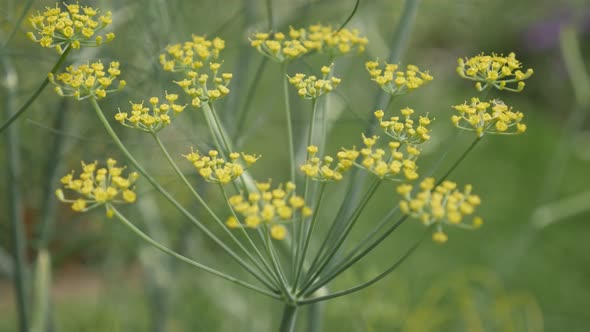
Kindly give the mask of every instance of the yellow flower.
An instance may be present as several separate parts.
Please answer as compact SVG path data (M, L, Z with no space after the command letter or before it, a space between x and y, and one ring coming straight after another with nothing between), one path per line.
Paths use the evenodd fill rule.
M428 116L420 116L417 121L410 116L414 113L414 110L410 108L405 108L400 111L405 120L400 120L399 116L392 117L388 120L383 120L384 114L383 110L379 110L374 113L379 122L381 127L385 132L389 136L398 142L408 144L411 146L423 143L430 139L429 131L428 127L432 121ZM418 150L411 150L414 151L418 154Z
M362 53L365 49L368 42L367 38L360 35L360 32L356 29L351 30L343 28L338 31L331 26L313 25L306 28L297 28L291 27L288 34L278 32L272 35L267 33L254 33L250 39L251 46L257 49L258 52L276 62L281 63L289 62L302 56L314 52L327 54L331 58L351 53L351 52Z
M385 63L383 67L376 61L367 61L365 67L372 79L374 81L380 86L382 90L393 96L404 94L420 87L433 80L433 77L426 71L421 71L416 65L408 65L405 71L401 70L398 65Z
M105 205L107 210L107 216L113 212L109 209L109 204L135 203L136 199L136 194L132 186L138 178L138 174L135 172L130 173L127 177L122 177L123 167L116 167L116 161L109 158L106 163L108 168L97 168L98 164L96 161L89 164L82 162L82 171L77 179L74 176L74 171L62 177L60 181L64 188L56 190L56 195L61 202L71 203L72 210L79 212L84 212L90 209L101 205ZM66 198L63 189L69 190L78 193L78 198L74 199Z
M186 106L175 104L175 102L178 98L178 95L165 92L166 96L166 103L159 103L159 99L156 97L152 97L148 100L151 107L144 107L144 103L131 103L131 109L129 113L120 111L113 117L124 126L150 133L155 133L162 129L171 123L171 119L170 115L171 111L175 115L182 112Z
M250 228L269 227L270 234L274 239L281 240L287 237L287 230L283 223L291 222L299 216L303 218L308 218L311 214L311 209L305 205L304 199L295 193L295 186L293 183L281 184L272 190L270 182L256 182L257 191L251 192L248 195L242 194L231 196L228 200L234 211L243 217L243 222L245 226ZM240 226L240 221L234 217L230 217L226 223L229 228L236 228Z
M224 185L234 180L243 174L244 170L255 162L259 157L252 155L233 153L230 154L230 161L227 161L223 158L219 156L219 152L215 150L210 150L207 155L202 155L198 152L192 151L188 154L184 156L197 170L200 176L204 178L205 181L212 183L216 183ZM242 158L243 163L238 162Z
M329 156L325 156L323 160L315 156L318 150L317 147L312 145L307 148L308 154L308 158L304 164L300 166L300 170L307 176L317 181L324 182L336 182L342 180L343 176L343 173L350 169L352 165L351 161L343 157L347 154L344 154L340 161L335 163L333 158Z
M448 239L447 235L442 231L443 225L456 225L462 228L474 229L480 227L483 223L482 217L473 217L471 224L465 223L465 218L474 214L475 208L481 204L479 196L472 194L472 185L466 185L463 190L457 189L456 183L449 181L444 181L439 185L435 186L435 179L430 177L425 179L420 183L418 192L412 194L412 185L404 184L398 186L397 191L404 198L399 202L400 209L403 213L419 220L426 226L436 224L437 229L433 236L433 240L438 243L445 243Z
M389 142L387 148L381 148L375 147L380 137L376 136L368 137L362 135L364 147L358 151L355 149L350 150L344 149L337 154L341 163L349 167L353 165L370 172L382 179L392 180L390 181L414 180L419 177L418 168L416 162L419 152L416 148L410 145L405 145L405 152L401 149L402 145L398 142Z
M321 68L322 78L320 79L313 75L307 76L304 74L299 73L294 76L289 78L289 82L297 89L300 96L305 99L316 99L321 96L330 92L337 86L340 84L341 80L338 78L332 76L333 64L329 66L324 66Z
M109 64L109 68L105 71L104 65L99 61L88 64L84 64L77 66L67 66L66 72L55 75L51 74L48 75L50 82L56 86L55 90L57 94L63 97L73 97L79 100L90 98L103 99L108 93L120 90L126 86L126 82L120 79L117 88L110 88L120 75L119 62L114 61Z
M490 87L494 87L500 90L505 90L513 92L519 92L523 90L525 85L525 80L532 76L534 70L530 68L523 72L521 62L516 59L515 53L511 53L506 57L500 54L492 53L492 55L485 55L483 53L473 57L464 59L458 59L457 73L462 77L477 82L475 86L478 91L482 91Z
M56 4L53 8L47 7L45 12L33 15L29 18L29 22L32 26L35 32L28 32L27 35L31 40L38 43L43 47L50 47L55 48L60 54L66 46L70 46L75 49L84 46L99 46L104 42L108 42L114 39L114 33L98 34L104 29L112 23L112 14L109 10L103 15L99 15L99 11L93 8L81 6L77 3L75 4L65 4L66 10L62 11L60 7Z
M475 131L478 137L482 137L485 133L492 134L502 134L506 135L515 134L520 134L526 131L526 125L521 122L524 117L523 113L519 112L513 112L511 107L509 107L500 100L496 99L487 102L483 102L476 98L472 98L469 104L465 103L461 105L457 105L452 107L460 114L451 116L452 123L457 127L466 130Z

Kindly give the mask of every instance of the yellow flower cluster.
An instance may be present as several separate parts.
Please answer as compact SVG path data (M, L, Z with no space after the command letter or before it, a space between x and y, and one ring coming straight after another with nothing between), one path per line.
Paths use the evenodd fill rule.
M152 97L148 100L152 108L144 107L143 103L131 103L131 114L124 112L117 113L114 118L123 125L130 128L138 129L145 132L154 133L162 129L171 123L170 110L172 110L175 115L180 113L187 107L174 103L178 98L178 94L166 94L166 103L160 104L160 99L156 97Z
M244 171L244 169L255 163L260 156L246 154L244 153L241 154L236 152L230 153L229 157L230 161L227 161L223 158L219 156L219 152L215 150L210 150L207 155L202 155L197 152L192 151L188 154L184 156L197 169L200 176L204 178L205 181L224 185L238 178ZM240 162L240 158L245 163L245 167Z
M465 103L461 105L452 106L459 112L460 115L453 115L451 119L454 125L459 128L476 132L478 137L482 137L484 133L495 134L520 134L525 132L527 127L521 122L524 116L522 112L513 112L511 108L504 104L501 100L495 99L488 102L483 102L476 98L472 98L469 104Z
M126 84L125 80L120 80L117 88L109 89L120 74L119 66L119 62L114 61L109 64L109 68L105 71L104 65L99 61L88 64L83 64L79 66L67 66L66 72L55 75L51 74L48 75L50 82L56 85L55 90L58 95L65 97L73 97L79 100L85 99L91 97L98 99L106 97L107 93L122 89Z
M90 7L81 7L77 2L76 4L65 4L67 10L62 12L58 5L53 8L47 7L45 12L34 15L29 18L29 21L36 32L28 32L27 35L31 40L38 43L43 47L54 47L60 54L66 46L70 46L75 49L85 46L98 46L104 42L108 42L114 39L115 35L112 33L108 33L103 36L96 34L112 23L112 15L110 10L103 15L99 15L99 11Z
M212 102L226 96L230 91L228 87L233 75L230 73L226 73L218 74L221 63L210 63L209 66L212 73L211 80L209 75L204 73L200 74L198 72L191 70L186 73L186 78L181 81L175 82L177 84L181 87L186 94L192 98L191 106L198 108L204 103ZM214 87L210 89L208 87L208 83L214 85Z
M321 96L328 93L340 84L341 79L331 76L331 72L333 67L333 64L329 66L324 66L321 68L322 78L320 79L313 75L309 76L299 73L294 76L289 78L289 82L298 89L298 94L305 99L316 99Z
M201 107L203 103L211 102L224 97L230 92L228 86L232 78L232 73L220 73L222 62L215 61L219 58L221 52L225 47L225 41L219 38L209 40L202 36L193 35L192 40L181 44L177 44L168 46L165 54L160 54L160 61L165 71L180 72L184 72L184 79L176 82L183 90L188 95L192 98L191 105L197 108Z
M359 54L364 52L369 40L366 37L360 36L360 32L357 28L351 30L344 28L336 31L332 26L325 26L317 24L309 26L307 30L299 31L300 33L303 32L303 43L306 48L311 51L315 51L329 55L331 58L350 53L354 51Z
M376 148L375 146L379 138L378 136L367 137L363 134L363 143L365 147L358 151L354 149L350 150L345 149L338 154L341 164L347 159L355 165L372 173L380 178L395 181L410 180L414 180L419 177L417 170L418 168L415 161L420 153L418 149L411 145L406 145L406 153L401 151L401 143L392 141L388 143L388 154L386 150L381 148ZM359 164L356 160L359 157L362 159Z
M396 116L392 117L388 120L383 120L384 114L383 110L377 110L374 114L379 121L380 125L388 136L401 143L413 144L420 144L430 139L429 131L428 127L432 120L427 115L426 117L420 116L418 120L418 126L414 128L415 121L410 117L414 112L414 110L410 108L405 108L401 110L401 114L404 116L404 120L400 122L400 117Z
M341 150L338 154L339 160L334 167L334 158L330 156L325 156L323 160L316 156L318 148L312 145L307 147L308 159L304 164L300 166L300 170L307 176L317 181L324 182L335 182L340 181L343 177L343 173L348 170L354 165L352 160L356 158L351 158L347 152Z
M515 53L511 53L506 57L494 53L490 56L483 53L472 58L458 59L457 73L462 77L471 80L476 81L476 89L481 92L490 86L492 86L500 90L505 90L513 92L518 92L523 91L525 84L524 80L528 79L533 73L533 69L527 69L525 73L521 70L522 66L521 62L516 59ZM515 86L510 88L508 84Z
M433 78L427 71L423 72L415 65L408 65L405 71L399 69L399 65L386 63L382 68L378 61L367 61L365 67L372 79L374 81L386 92L392 96L404 94L416 89L433 80Z
M474 217L469 225L464 222L465 217L473 214L477 206L481 204L480 197L471 193L472 189L472 185L466 185L463 191L459 190L456 183L449 181L445 181L441 184L435 187L436 183L434 178L429 177L423 180L420 184L420 191L412 196L413 185L405 184L398 186L397 190L404 198L400 203L400 210L405 214L409 215L422 221L424 225L437 224L437 229L433 236L434 241L440 243L446 242L449 239L442 229L442 224L447 224L459 226L463 228L476 228L482 226L483 220L479 217Z
M71 209L77 212L84 212L101 205L106 205L107 211L107 216L111 217L113 212L109 209L109 204L127 203L133 203L136 199L136 195L133 186L139 175L135 172L130 173L127 178L121 175L125 167L115 167L117 162L113 159L109 158L106 162L107 168L97 168L97 162L86 164L82 161L82 172L76 179L73 171L61 178L61 182L64 186L64 189L69 189L83 196L76 199L66 199L62 189L56 190L56 195L60 201L72 204Z
M304 55L315 52L328 54L331 58L350 53L356 50L357 53L363 53L368 42L367 38L360 36L360 32L356 29L350 30L344 28L336 32L332 26L324 26L319 25L312 25L307 28L297 28L290 27L290 32L286 34L279 32L273 34L265 33L256 33L250 38L251 46L256 48L258 52L279 63L288 62Z
M305 205L303 197L297 196L295 192L295 185L289 181L284 187L280 185L271 191L271 182L255 183L259 192L250 192L247 196L241 195L235 195L229 198L229 202L235 212L243 217L243 225L250 228L258 228L261 224L269 228L270 234L274 239L281 240L285 238L287 234L287 230L284 224L293 220L299 215L303 217L310 217L312 213L312 209ZM233 216L227 220L226 225L230 228L235 228L242 227L242 223Z
M209 40L204 36L193 35L192 40L179 44L170 45L166 47L166 53L160 55L159 60L164 70L173 72L191 70L199 70L207 63L218 59L220 53L225 47L225 41L219 38L214 38L213 40Z

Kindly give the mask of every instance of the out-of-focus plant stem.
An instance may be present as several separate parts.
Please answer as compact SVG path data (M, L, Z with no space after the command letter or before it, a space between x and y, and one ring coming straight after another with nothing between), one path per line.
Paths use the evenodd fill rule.
M196 227L215 243L247 271L258 280L270 289L275 289L265 278L261 276L247 263L220 239L214 234L204 225L189 212L148 173L126 148L112 128L95 99L91 97L90 102L94 109L99 119L110 136L129 162L137 169L139 173L143 175L146 180L172 204L176 207L175 208L191 221Z
M285 303L283 308L283 312L279 332L295 332L295 324L297 315L298 307L292 304Z
M127 227L140 238L163 252L168 254L179 260L184 262L199 269L222 278L236 284L273 298L278 299L278 295L238 279L216 270L197 262L177 253L174 251L164 246L158 242L152 239L140 230L114 207L111 207L117 218Z
M21 188L21 156L19 148L19 133L17 127L10 127L5 134L7 167L6 174L6 196L8 200L9 214L9 218L11 225L13 273L13 280L15 291L15 298L17 311L19 331L25 332L29 332L29 311L27 285L28 279L28 275L26 257L26 242L23 217L24 215ZM2 57L1 61L3 72L1 83L4 91L4 109L8 111L9 117L15 106L15 98L18 79L17 74L10 61L6 57Z
M19 108L17 112L13 113L4 123L0 128L0 133L6 129L14 121L25 112L41 93L44 89L49 83L49 78L47 76L41 84L29 99ZM68 45L62 53L58 60L54 66L49 73L55 74L60 67L66 59L72 48Z
M54 140L49 152L49 157L45 166L45 176L46 182L44 186L43 202L41 207L40 228L36 246L40 249L46 249L51 239L51 232L53 228L55 220L55 213L57 202L53 194L54 186L57 182L62 166L61 157L65 143L65 136L56 134ZM68 101L64 98L59 107L59 111L55 116L54 123L52 127L59 132L63 132L66 126L67 119Z

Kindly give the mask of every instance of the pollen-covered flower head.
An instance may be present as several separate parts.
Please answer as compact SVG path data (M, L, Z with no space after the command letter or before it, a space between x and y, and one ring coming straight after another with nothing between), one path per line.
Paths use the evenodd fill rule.
M336 57L354 52L358 54L363 53L368 43L368 39L360 34L359 30L355 29L351 30L344 28L336 30L331 26L317 24L311 25L306 28L298 28L290 27L288 33L278 32L272 34L263 32L254 33L250 39L251 46L257 49L258 52L276 62L281 63L289 62L310 53L320 53L327 54L332 60Z
M382 66L376 61L367 61L365 67L372 79L374 81L380 86L382 90L392 96L405 94L420 87L433 80L433 77L426 71L421 71L416 65L407 65L406 70L401 69L399 65L386 63Z
M457 73L462 77L477 82L475 86L478 91L482 91L492 86L500 90L505 90L513 92L519 92L523 90L525 85L525 80L532 76L534 71L530 68L523 72L523 68L521 62L516 59L515 53L511 53L507 56L499 55L495 53L489 56L482 53L470 58L458 59Z
M300 170L307 176L314 180L322 182L337 182L343 179L343 173L350 169L354 164L349 159L344 156L337 161L335 161L333 157L327 156L320 158L316 156L318 148L312 145L307 147L308 157L304 164L300 166Z
M60 54L66 46L70 46L75 49L85 46L98 46L104 42L108 42L114 39L114 33L98 34L112 22L112 13L109 11L101 15L100 11L91 7L81 6L77 3L75 4L65 4L66 10L63 12L57 3L55 7L47 7L45 12L34 15L29 18L29 21L36 32L27 32L28 37L35 42L39 43L43 47L50 47L55 48Z
M306 99L316 99L321 96L330 92L341 83L341 79L332 76L333 64L329 66L324 66L321 68L322 78L319 79L313 75L308 76L304 74L299 73L292 77L289 77L289 81L294 87L298 89L298 95Z
M305 218L311 216L312 212L310 208L306 206L303 197L297 195L295 191L295 185L290 182L284 184L280 184L272 190L271 181L267 182L256 183L257 190L246 194L235 195L229 198L229 202L236 214L242 217L238 220L232 216L227 220L226 225L231 228L245 227L254 228L265 227L273 238L280 240L284 239L287 235L287 230L285 224L292 222L299 217Z
M221 52L225 47L225 41L217 37L211 40L207 39L206 36L193 35L192 40L179 44L170 45L166 47L166 53L160 55L159 59L162 66L165 71L171 71L175 72L191 70L197 71L211 62L215 62L219 57Z
M184 156L197 170L199 174L205 181L224 185L234 180L243 174L244 170L256 162L261 157L259 156L234 152L229 154L229 161L220 156L218 150L210 150L205 156L196 151L192 151L188 154Z
M180 86L187 95L192 98L191 105L196 108L200 108L205 103L213 102L228 95L230 91L228 87L233 75L230 73L220 73L219 70L221 63L212 62L208 66L210 70L204 73L203 70L199 71L190 70L185 73L185 78L180 81L175 81L176 84Z
M171 123L171 120L185 109L186 105L180 105L175 103L178 98L178 94L168 94L166 91L165 101L161 102L159 98L155 97L151 97L149 100L149 107L144 107L144 102L138 103L131 103L131 110L129 113L120 111L113 117L123 125L130 128L137 129L145 132L154 133L162 129Z
M478 98L472 98L470 103L465 103L461 105L452 106L460 115L453 115L451 119L455 126L464 130L475 131L478 137L482 137L485 133L492 134L502 134L506 135L515 134L520 134L526 131L526 125L521 122L524 116L522 112L515 112L508 106L498 99L491 100L487 102L480 101Z
M221 51L225 48L225 41L217 37L211 40L203 36L193 35L192 41L168 46L165 54L160 54L160 61L165 71L180 72L183 74L183 79L174 83L180 86L187 95L192 98L191 105L196 108L200 108L205 103L213 102L226 96L230 91L228 87L233 75L230 73L220 71L223 62L219 59Z
M292 32L287 35L281 32L273 33L275 34L255 32L250 38L250 43L258 52L272 60L279 63L289 62L302 56L309 52L307 48L303 46L302 38L303 34L299 31L292 29Z
M82 171L77 178L74 171L61 178L63 189L59 189L55 192L59 200L66 203L70 203L73 210L77 212L84 212L105 204L107 211L107 216L111 217L113 212L109 207L110 204L130 203L134 203L136 199L136 194L134 191L134 184L139 177L138 173L134 172L129 173L126 177L122 175L125 167L116 167L117 161L110 158L106 162L106 167L99 168L97 161L87 164L81 161ZM68 198L64 193L64 189L76 193L74 197Z
M318 24L314 25L311 25L301 33L303 44L310 52L317 51L317 52L326 54L332 58L351 53L355 53L359 54L364 52L369 40L365 37L360 35L360 31L357 29L351 29L343 28L339 30L335 30L331 25L323 25Z
M440 243L446 242L448 238L443 231L443 225L452 225L470 229L476 228L481 226L483 222L480 217L473 217L469 223L465 222L466 217L470 217L475 213L475 208L481 204L481 200L479 196L472 194L472 185L466 185L462 190L458 189L457 184L450 181L445 181L436 187L435 178L430 177L423 180L420 184L417 192L413 194L413 186L408 184L403 184L397 187L398 193L404 197L400 202L400 209L403 213L420 220L423 224L427 226L435 224L437 229L433 236L433 240Z
M121 89L126 86L126 81L117 79L120 75L119 62L115 61L111 62L107 68L99 61L91 63L74 66L68 66L65 72L54 75L50 73L48 76L51 83L55 85L55 90L58 95L65 97L73 97L79 100L85 99L90 97L100 99L106 97L107 93L113 92ZM118 80L117 85L113 84Z
M393 181L414 180L419 177L416 161L420 152L415 146L405 144L403 150L401 142L392 141L388 142L387 147L381 148L377 146L379 136L366 137L363 133L362 137L364 147L358 151L355 148L351 149L344 149L337 154L341 164L346 160L356 166L372 173L380 178Z
M384 114L383 110L378 110L374 112L375 117L379 120L380 125L387 135L397 141L397 142L415 145L423 143L430 139L429 131L428 127L433 120L427 116L420 116L417 120L412 118L414 110L410 108L405 108L400 111L403 117L403 121L399 116L393 116L388 120L384 120Z

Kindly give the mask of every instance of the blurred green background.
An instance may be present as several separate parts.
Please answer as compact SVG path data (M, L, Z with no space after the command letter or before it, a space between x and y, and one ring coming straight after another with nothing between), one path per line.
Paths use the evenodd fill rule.
M408 106L437 118L420 167L428 171L447 150L441 170L450 165L472 141L471 133L457 133L450 123L451 107L476 95L471 83L455 75L456 59L484 52L515 53L525 66L536 70L522 94L492 93L525 114L528 131L522 136L488 136L450 177L458 183L472 183L484 202L479 211L487 223L478 231L449 230L449 242L442 247L427 241L392 275L366 290L324 303L324 331L587 331L590 324L590 223L590 143L587 117L590 93L582 83L572 84L560 46L560 31L571 26L582 48L568 48L588 65L590 52L590 1L443 0L418 2L417 13L402 60L428 70L436 79L424 88L395 100L393 110ZM51 323L55 331L273 331L280 320L280 305L258 295L181 264L148 247L119 224L106 219L102 211L77 216L54 200L53 192L59 183L55 178L77 167L80 160L102 160L109 156L122 160L87 103L60 100L49 87L18 122L21 179L28 262L35 263L42 216L53 220L48 244L52 258ZM268 30L266 0L79 1L113 13L116 40L102 47L72 53L71 62L97 58L120 61L127 88L101 103L107 115L129 107L128 100L139 101L179 90L168 73L161 71L157 58L167 44L185 41L194 33L225 38L224 69L233 72L232 92L218 107L225 124L237 137L239 149L264 155L252 170L254 178L285 181L288 171L280 67L272 62L263 67L248 105L248 93L263 58L247 45L250 32ZM331 102L328 154L356 143L375 109L379 90L364 71L365 60L389 57L391 40L405 2L400 0L362 1L348 28L358 28L370 41L365 54L337 59L336 74L344 80ZM236 275L246 275L154 193L148 183L139 182L139 203L124 210L138 226L163 242L197 260ZM57 59L56 52L31 43L25 36L30 27L25 21L8 47L0 51L6 67L13 68L18 80L18 106L29 97ZM273 16L278 31L316 23L340 25L356 5L354 0L273 0ZM16 331L16 318L11 279L11 236L8 215L7 147L5 135L0 140L2 180L0 194L0 331ZM376 275L425 232L417 221L405 224L375 251L334 282L332 289L346 288ZM183 204L199 216L204 215L172 173L151 140L140 133L118 130L130 148ZM199 113L188 109L174 125L161 133L166 144L178 159L192 147L209 148L208 132ZM384 186L367 210L347 245L352 246L397 200L392 186ZM1 0L0 5L0 32L4 41L23 9L23 1ZM316 54L291 64L288 73L310 72L329 60ZM292 97L296 135L303 139L308 104ZM329 190L326 215L336 210L345 184ZM213 185L196 184L212 203L220 200ZM34 1L31 13L55 4L49 1ZM305 331L306 311L301 312L299 330ZM199 181L189 167L183 168L193 181ZM249 110L243 121L238 117L246 104ZM3 102L0 120L8 115ZM573 71L585 77L583 66Z

